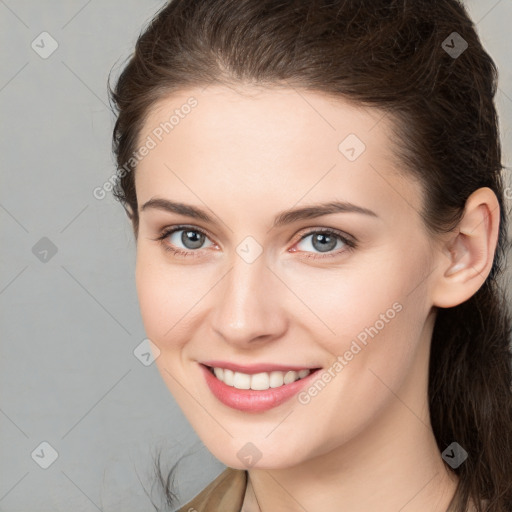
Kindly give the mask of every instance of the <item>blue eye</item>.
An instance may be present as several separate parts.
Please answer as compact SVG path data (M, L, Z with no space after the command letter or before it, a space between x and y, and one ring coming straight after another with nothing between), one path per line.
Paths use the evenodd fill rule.
M334 257L352 250L356 248L356 241L351 237L346 236L337 230L325 228L318 228L307 233L301 236L296 246L300 244L309 237L312 237L311 241L305 245L317 252L311 252L304 247L299 251L306 254L300 257L321 259L327 257ZM194 257L200 255L199 249L204 249L203 245L206 240L210 240L210 246L214 246L206 233L201 229L191 226L175 226L166 230L158 237L154 240L160 241L163 248L177 256ZM290 252L298 252L295 248ZM184 247L180 248L179 244Z
M189 256L195 256L194 253L199 252L195 249L201 249L204 242L208 237L205 232L197 228L185 226L177 226L163 232L156 240L161 241L165 250L175 253L176 255ZM174 235L178 235L178 232L182 234L179 236L175 236L171 244L165 242L166 239L171 239ZM177 243L181 243L184 247L185 250L176 247Z
M312 237L309 243L305 244L307 249L308 246L314 250L318 251L322 255L318 256L318 253L307 254L306 258L317 258L332 257L348 251L352 250L356 247L356 243L336 230L328 229L316 229L318 230L310 231L301 237L297 245L298 245L310 237ZM341 249L334 252L331 252L336 248ZM341 242L340 246L337 242ZM305 252L310 252L306 250Z

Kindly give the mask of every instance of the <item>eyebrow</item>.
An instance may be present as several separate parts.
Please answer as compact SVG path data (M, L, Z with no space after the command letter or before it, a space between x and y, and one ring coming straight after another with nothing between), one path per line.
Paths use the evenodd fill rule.
M358 206L348 202L332 201L333 202L314 204L303 207L287 210L280 213L276 216L272 229L301 220L311 219L325 215L337 213L358 213L378 218L378 215L373 211L363 207ZM203 221L207 223L215 223L214 219L202 209L194 206L161 198L152 198L141 206L140 212L150 209L157 209L186 216Z

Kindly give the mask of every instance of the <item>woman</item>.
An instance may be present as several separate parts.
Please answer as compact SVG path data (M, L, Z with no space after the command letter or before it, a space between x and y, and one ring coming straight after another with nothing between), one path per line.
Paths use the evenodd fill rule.
M120 177L114 192L131 219L137 244L136 282L143 321L162 377L203 443L228 469L179 510L267 511L512 511L512 425L510 319L498 279L506 249L506 216L499 135L494 99L498 70L482 46L464 7L457 1L351 0L173 0L159 12L138 39L134 53L111 92L118 113L113 140ZM169 506L179 501L164 478Z

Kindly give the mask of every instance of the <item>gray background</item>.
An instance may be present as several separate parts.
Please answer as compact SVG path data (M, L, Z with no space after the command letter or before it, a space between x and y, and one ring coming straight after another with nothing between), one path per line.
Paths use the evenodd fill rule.
M109 196L102 200L95 199L91 191L105 182L115 169L110 151L113 117L108 107L106 84L108 72L117 63L113 76L131 52L141 28L164 2L145 0L76 0L70 1L0 0L0 45L3 65L0 70L1 158L0 220L1 224L0 306L2 327L0 419L1 443L0 511L133 511L154 510L142 486L151 492L152 478L151 467L153 454L161 447L167 467L191 447L194 454L183 462L178 482L183 504L225 468L202 445L172 398L154 365L144 366L132 353L145 337L139 311L134 281L135 248L131 230L122 207ZM485 46L499 67L500 79L496 103L500 113L505 166L511 166L512 82L510 31L512 0L475 0L467 3ZM44 60L30 45L45 30L59 43L55 52ZM59 453L47 470L39 466L50 461L51 451L39 444L46 441ZM41 53L51 48L48 38Z

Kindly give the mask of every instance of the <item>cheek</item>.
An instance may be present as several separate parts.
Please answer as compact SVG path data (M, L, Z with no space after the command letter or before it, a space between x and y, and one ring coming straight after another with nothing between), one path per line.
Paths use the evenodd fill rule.
M388 274L371 273L358 279L332 280L329 294L309 294L311 310L322 312L322 319L337 335L331 334L324 326L315 336L311 329L312 321L308 324L311 340L323 348L331 357L324 385L313 385L298 397L304 414L316 418L315 422L319 425L319 438L330 440L322 448L334 448L341 440L347 440L372 423L381 411L396 400L395 395L416 366L416 357L421 346L422 330L427 312L424 287L420 286L411 294L410 277L406 272L400 274L390 273L396 278L390 279ZM286 437L283 431L281 441L286 444ZM327 408L326 404L337 404Z
M296 276L287 276L290 287L303 304L296 307L295 320L311 330L317 323L317 334L335 348L341 339L353 338L362 333L360 337L363 342L365 329L376 325L379 332L395 320L404 301L403 287L401 281L407 278L398 276L390 280L390 274L368 268L345 268L338 272L334 271L313 272L309 270L303 271L300 283Z
M209 270L200 270L198 266L182 266L168 264L162 256L154 253L155 251L143 248L138 251L135 276L137 292L141 315L147 336L163 351L174 350L180 348L190 336L195 317L201 310L201 302L216 279Z
M185 301L178 300L178 295L183 295L185 291L180 283L169 271L164 269L158 264L154 262L155 258L150 259L150 255L143 250L139 250L137 257L136 270L135 275L137 292L141 315L147 336L161 349L164 340L171 336L179 318L183 316L182 307Z
M396 258L386 257L376 258L370 263L336 272L319 272L290 286L307 306L308 312L301 306L295 314L295 322L311 333L312 339L317 339L333 359L342 356L351 367L360 369L359 376L365 375L370 364L391 374L407 368L420 341L422 328L429 310L425 283L421 277L427 266L425 255L415 255L406 263L397 251Z

